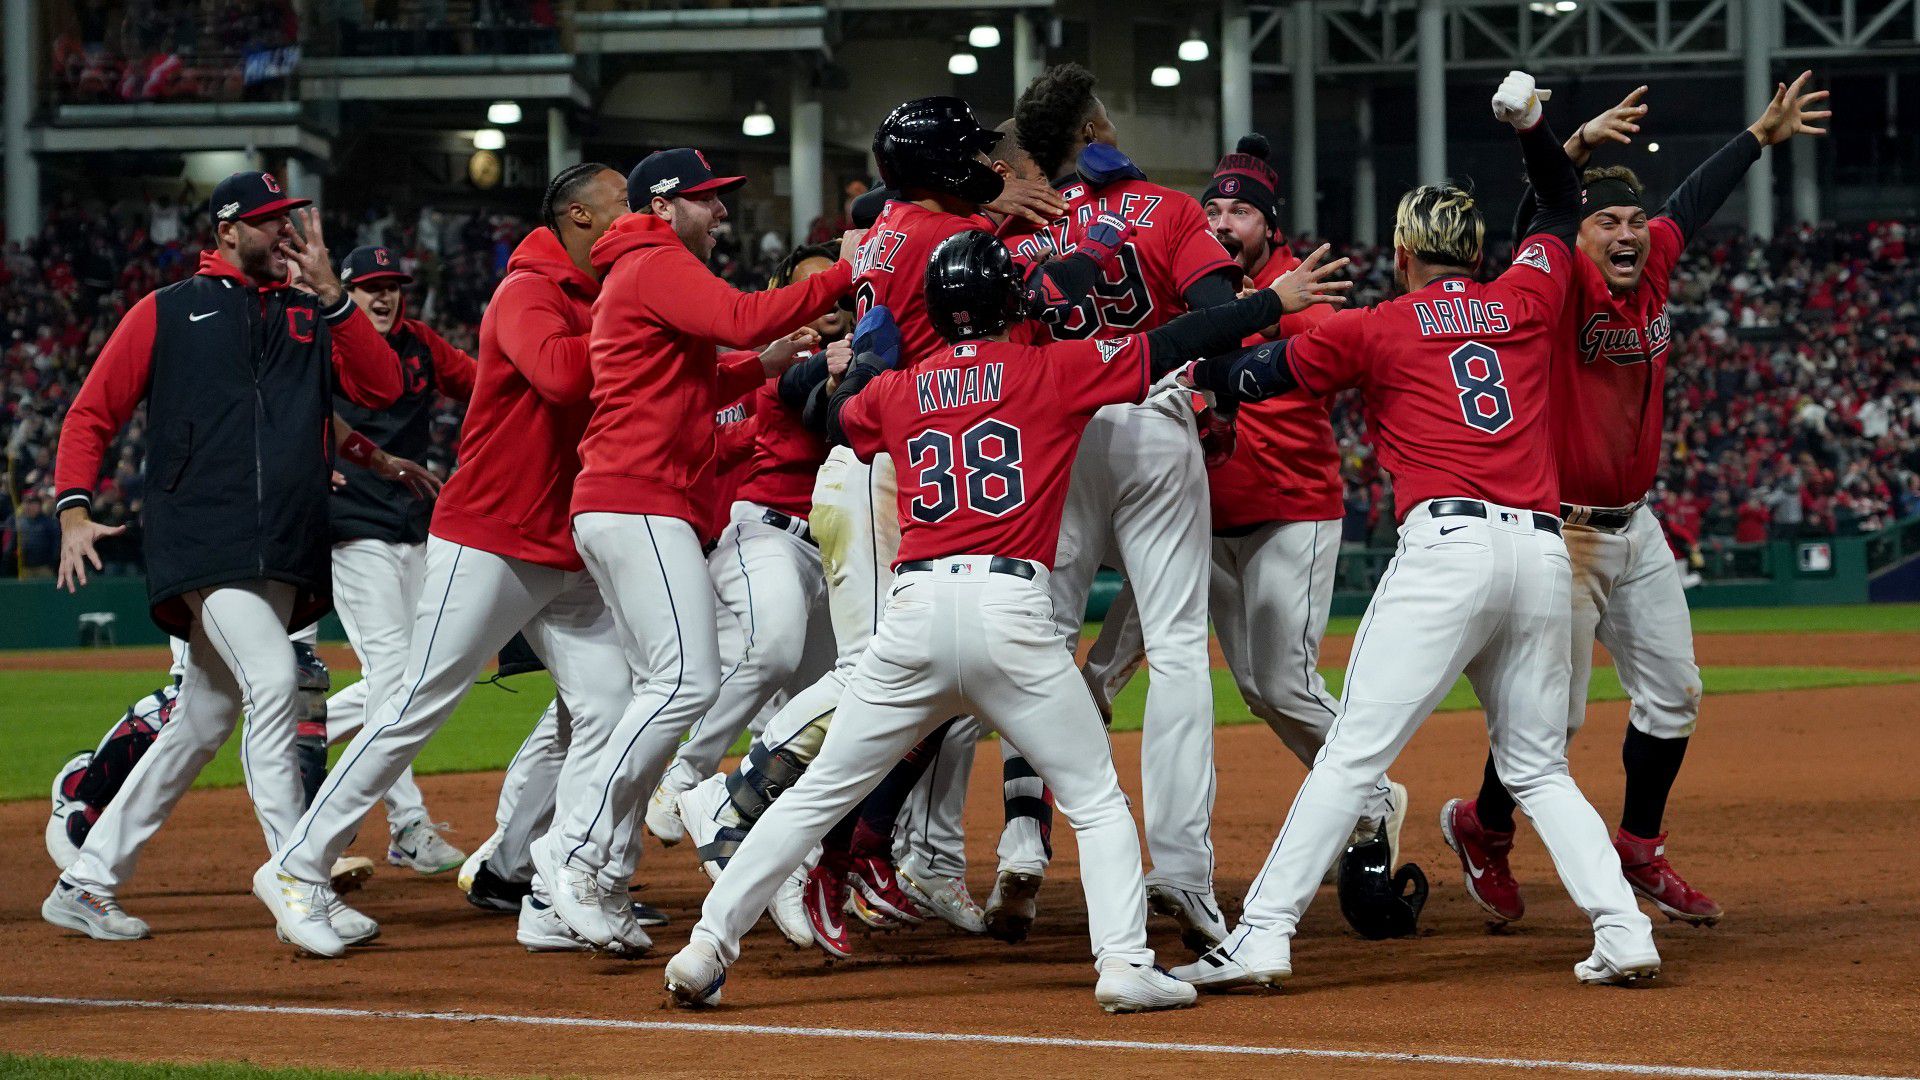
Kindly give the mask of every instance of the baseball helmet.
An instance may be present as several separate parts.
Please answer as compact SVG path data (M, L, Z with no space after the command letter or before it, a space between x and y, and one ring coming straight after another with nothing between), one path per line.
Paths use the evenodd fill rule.
M926 271L924 292L930 320L937 332L951 342L1001 333L1024 315L1022 282L1006 247L990 233L970 229L947 238L935 248Z
M1367 839L1349 846L1341 860L1337 882L1338 894L1343 915L1356 932L1371 940L1413 935L1417 931L1418 919L1428 897L1429 887L1422 869L1410 862L1395 872L1392 867L1392 851L1384 829Z
M1002 192L1003 178L978 157L998 144L999 134L980 125L965 100L951 96L933 96L912 100L895 108L876 130L872 149L885 186L898 190L913 188L950 194L976 206L991 202Z

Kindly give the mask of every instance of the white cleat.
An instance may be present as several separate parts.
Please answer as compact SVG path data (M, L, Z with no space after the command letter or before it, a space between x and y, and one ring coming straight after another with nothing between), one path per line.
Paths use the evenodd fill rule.
M329 886L337 894L355 891L361 888L364 881L374 875L374 863L364 856L342 856L334 861L329 873Z
M144 939L150 936L150 929L145 922L126 913L112 896L90 891L60 879L41 907L41 913L44 920L54 925L81 932L96 940L125 941Z
M474 879L483 863L498 849L504 838L504 830L497 829L473 852L463 861L457 876L457 883L461 892L468 893L472 891Z
M1653 980L1659 976L1663 964L1649 939L1632 953L1621 957L1609 956L1607 951L1597 941L1594 950L1588 958L1575 965L1574 972L1581 983L1592 985L1630 986L1642 980Z
M282 940L314 956L325 958L336 958L344 954L347 946L331 923L330 914L337 899L327 885L304 882L278 869L274 862L270 861L256 870L252 879L252 891L273 915Z
M1127 1013L1192 1007L1197 1001L1197 992L1194 987L1176 979L1154 965L1115 961L1102 964L1095 992L1095 999L1106 1013Z
M1400 841L1409 810L1409 792L1404 784L1388 780L1390 791L1388 798L1389 810L1383 823L1389 847L1389 869L1400 866ZM1362 817L1356 824L1346 844L1323 876L1322 885L1337 885L1345 850L1351 846L1371 841L1379 827L1375 819Z
M445 841L439 831L448 827L444 823L436 824L423 819L408 824L392 836L386 860L394 866L409 868L424 875L434 875L462 866L468 857L467 853Z
M1235 930L1217 947L1203 954L1195 962L1172 969L1170 975L1197 988L1212 991L1244 986L1278 987L1291 976L1290 953L1290 937L1276 933L1258 934L1243 927Z
M591 952L592 945L571 932L549 904L530 894L523 899L516 931L516 939L528 952Z
M376 921L348 906L335 894L330 899L328 906L328 922L342 942L349 947L366 944L379 936L380 928ZM292 944L285 931L276 924L276 936L283 943Z
M719 818L732 807L724 774L716 774L679 794L676 800L676 812L694 846L703 871L715 882L746 834L746 830L736 825L723 823Z
M685 1007L700 1007L718 1005L726 978L726 966L719 959L712 945L696 940L688 944L669 961L665 969L665 987L675 1004Z
M649 798L644 819L645 828L665 846L674 846L686 838L687 830L678 813L677 802L679 796L699 783L702 779L690 764L676 758L667 770Z
M795 869L782 883L768 909L768 914L776 927L789 942L799 948L809 948L816 943L805 902L805 894L810 872L810 860Z
M614 932L605 915L604 891L592 871L561 862L552 849L559 837L557 833L550 833L533 843L531 850L537 873L557 915L572 931L598 948L605 948L614 941Z
M912 852L897 865L897 875L912 899L924 909L930 911L957 929L974 934L983 934L986 930L984 912L972 899L963 879L933 873L922 860L919 852Z
M1199 892L1161 884L1147 885L1146 895L1149 908L1153 913L1174 919L1180 928L1183 944L1197 955L1203 955L1218 945L1226 938L1228 930L1213 892Z
M640 924L634 912L634 905L629 886L615 889L602 889L601 904L604 917L612 933L612 939L606 950L615 955L636 959L650 954L653 948L653 941Z

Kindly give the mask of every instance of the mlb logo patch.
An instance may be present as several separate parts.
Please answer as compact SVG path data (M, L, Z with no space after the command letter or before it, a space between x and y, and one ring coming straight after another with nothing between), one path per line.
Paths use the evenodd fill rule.
M954 563L948 565L947 570L950 576L970 576L974 571L975 567L969 563Z
M1519 514L1509 511L1503 510L1499 512L1499 519L1502 524L1510 525L1519 524L1521 519Z
M971 358L977 355L977 344L968 343L955 346L952 355L956 358Z
M1458 279L1449 279L1443 282L1443 291L1453 293L1461 293L1466 291L1466 282Z

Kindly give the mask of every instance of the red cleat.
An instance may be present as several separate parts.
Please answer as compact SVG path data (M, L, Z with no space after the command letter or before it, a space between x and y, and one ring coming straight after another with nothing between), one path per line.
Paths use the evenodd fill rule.
M1651 902L1670 919L1705 926L1715 925L1724 912L1718 903L1694 888L1672 868L1664 854L1666 833L1647 840L1618 829L1613 843L1622 863L1624 877L1636 893Z
M903 890L890 859L856 856L852 865L852 884L858 895L855 901L897 925L915 926L923 922L924 917L914 902Z
M816 943L831 959L845 959L852 954L852 943L848 931L845 915L849 892L845 870L828 865L832 860L823 859L821 864L810 870L803 894L803 901Z
M1524 915L1525 907L1519 886L1511 872L1509 857L1514 841L1513 831L1498 832L1484 828L1477 817L1475 800L1449 800L1443 809L1439 823L1446 841L1460 858L1464 884L1468 893L1484 910L1502 923L1516 921Z

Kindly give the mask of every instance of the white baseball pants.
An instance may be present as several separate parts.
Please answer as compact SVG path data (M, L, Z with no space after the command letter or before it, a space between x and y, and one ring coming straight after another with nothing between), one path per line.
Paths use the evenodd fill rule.
M179 694L173 714L92 829L78 857L62 875L67 881L103 895L114 895L135 870L142 849L225 742L244 711L246 721L240 753L246 784L270 851L291 834L299 818L302 792L295 755L296 725L304 707L298 691L296 667L286 628L295 600L293 585L255 579L186 594L193 619ZM315 881L327 880L324 868Z
M561 703L557 697L546 708L509 763L497 803L495 821L502 840L485 862L494 874L508 881L530 882L535 872L530 845L549 830L560 771L568 748L561 736Z
M1650 942L1651 928L1623 878L1609 832L1569 775L1566 758L1570 567L1561 537L1535 526L1533 512L1485 504L1486 517L1432 516L1429 501L1412 507L1400 528L1400 544L1364 616L1347 668L1341 717L1334 722L1248 895L1241 923L1258 931L1291 934L1372 793L1383 787L1387 768L1464 671L1485 707L1493 752L1499 774L1545 844L1572 899L1592 920L1598 935L1614 937L1622 955Z
M1077 640L1093 580L1108 551L1116 552L1134 592L1150 676L1143 727L1142 768L1146 843L1152 866L1148 881L1191 891L1211 892L1215 862L1209 830L1215 790L1212 691L1208 642L1209 511L1205 468L1189 408L1179 401L1107 406L1089 423L1074 465L1051 590L1056 622L1066 641ZM1045 865L1036 830L1029 836L1002 836L1002 868Z
M710 942L727 964L738 958L740 939L765 909L779 885L829 829L863 798L918 739L954 714L970 713L1024 746L1030 761L1056 793L1059 808L1077 832L1094 956L1150 964L1138 838L1114 769L1105 732L1051 615L1044 571L1034 580L988 572L989 557L973 556L937 560L935 568L899 577L872 645L854 670L819 755L799 781L769 808L711 889L692 937Z
M1623 534L1570 525L1564 532L1573 567L1572 686L1569 705L1569 729L1576 733L1584 723L1595 639L1608 649L1630 701L1629 722L1643 733L1665 739L1690 737L1697 722L1703 683L1696 663L1689 611L1677 564L1673 561L1662 529L1651 510L1642 505Z
M336 543L332 549L334 606L361 667L361 679L328 697L326 738L330 745L347 740L365 724L369 701L385 702L397 694L425 573L425 545L360 539ZM409 765L383 796L390 834L397 836L406 826L430 817Z
M607 595L618 640L634 676L635 691L588 775L578 785L561 778L554 826L546 841L560 860L594 870L607 888L625 885L633 869L618 857L623 831L629 831L691 725L712 707L719 692L720 665L716 624L716 598L699 540L688 521L665 516L589 513L573 518L574 539L588 570ZM638 856L639 844L629 844L629 858Z
M425 578L398 693L377 706L371 719L342 754L288 843L275 855L283 871L305 882L324 882L333 860L343 851L366 813L453 713L481 670L521 630L548 668L575 727L559 782L559 801L585 790L586 773L631 699L634 681L600 590L587 574L546 567L431 537L427 545Z

